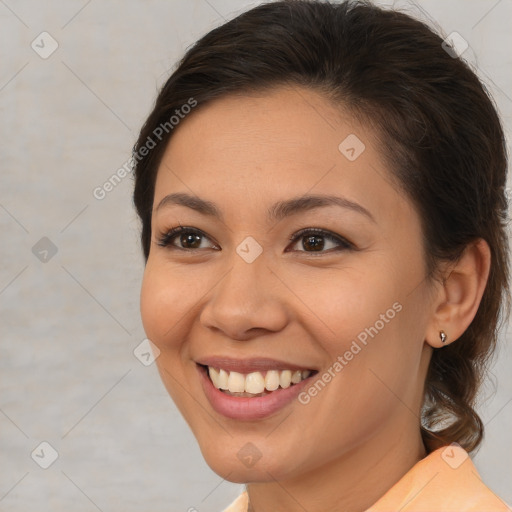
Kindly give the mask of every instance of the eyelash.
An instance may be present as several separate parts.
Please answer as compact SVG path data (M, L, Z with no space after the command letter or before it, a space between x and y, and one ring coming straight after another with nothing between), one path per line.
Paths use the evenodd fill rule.
M288 239L293 242L305 236L310 234L323 237L335 243L339 243L341 247L337 249L330 249L327 251L291 251L294 252L304 252L314 256L324 254L328 254L342 250L354 250L355 246L342 237L333 234L328 231L318 228L304 228L293 234L293 235ZM180 225L172 228L166 232L160 235L157 242L159 246L166 247L172 250L176 249L187 252L196 251L200 249L190 249L182 248L172 244L172 243L178 234L189 233L194 234L208 238L203 232L195 228L189 227L184 227Z

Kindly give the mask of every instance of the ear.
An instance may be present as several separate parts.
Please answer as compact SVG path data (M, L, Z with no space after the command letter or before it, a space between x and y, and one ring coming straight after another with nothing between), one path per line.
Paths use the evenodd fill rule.
M443 284L439 286L432 303L433 313L426 334L426 342L434 348L440 348L458 339L466 330L476 315L489 275L491 260L491 254L489 246L486 241L481 238L468 245L458 261L447 266L444 275ZM442 343L440 336L441 329L446 335L446 342Z

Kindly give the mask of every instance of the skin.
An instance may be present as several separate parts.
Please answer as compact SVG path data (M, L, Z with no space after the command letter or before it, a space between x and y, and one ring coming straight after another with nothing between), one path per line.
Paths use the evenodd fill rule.
M372 505L418 461L427 455L419 430L424 382L432 351L441 347L439 329L445 330L450 344L462 334L476 314L489 272L490 251L482 240L469 247L458 263L444 266L445 282L426 279L420 220L412 203L393 184L376 143L376 134L312 90L280 87L260 94L229 96L198 108L179 124L167 147L157 175L154 207L169 193L184 192L214 202L222 212L225 221L210 218L181 205L170 205L153 212L151 249L144 274L141 293L141 314L146 335L161 351L157 364L163 383L195 435L205 460L214 471L229 481L249 483L247 487L252 508L258 512L273 510L362 511ZM279 359L324 373L367 326L372 326L396 301L403 307L307 405L295 401L269 418L248 422L225 418L214 411L202 391L194 360L205 356L226 355L237 358L264 357ZM355 211L335 206L301 212L278 222L268 222L265 210L275 202L309 193L342 195L369 210L376 222ZM157 245L158 236L179 224L196 228L204 234L198 249L183 251ZM291 242L289 238L301 228L322 228L346 239L357 248L353 251L323 237L326 246L321 254L310 249L303 237ZM236 253L236 247L250 235L264 248L262 254L250 265ZM366 148L355 161L349 161L337 148L349 134L356 134ZM250 441L262 455L253 467L245 467L236 454ZM178 234L173 245L183 247Z

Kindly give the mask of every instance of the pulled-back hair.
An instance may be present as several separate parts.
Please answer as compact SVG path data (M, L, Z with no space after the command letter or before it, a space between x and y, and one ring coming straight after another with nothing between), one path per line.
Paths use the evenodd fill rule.
M302 0L283 0L257 6L208 33L189 49L161 90L134 146L135 168L134 204L142 223L141 240L145 261L149 256L151 241L151 219L157 170L173 130L168 128L170 117L193 99L198 105L195 110L217 98L288 85L311 88L378 131L381 153L396 183L413 203L421 219L425 262L429 279L436 279L440 261L457 261L468 244L482 237L488 244L491 252L490 274L476 316L461 337L442 349L433 351L427 376L420 429L428 452L455 441L471 453L483 439L483 423L475 410L477 393L495 349L501 323L508 318L510 307L506 183L507 156L503 130L497 112L485 88L467 64L443 48L443 39L425 24L403 13L378 7L366 2L351 1L336 3ZM150 137L153 141L153 149L142 151Z

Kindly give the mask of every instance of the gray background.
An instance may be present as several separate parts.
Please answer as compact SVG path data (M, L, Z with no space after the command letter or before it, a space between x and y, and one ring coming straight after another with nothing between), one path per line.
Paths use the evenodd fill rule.
M139 314L139 292L144 267L138 240L139 225L131 203L132 179L127 177L100 201L92 193L127 161L138 131L152 105L159 86L164 82L178 58L201 35L257 2L234 0L68 1L0 0L0 306L1 358L0 430L1 434L0 511L150 511L220 511L240 493L242 486L224 481L208 468L191 433L164 389L154 365L144 366L132 353L145 337ZM512 2L508 0L448 1L395 2L395 5L441 26L445 34L457 30L471 45L463 56L475 65L493 95L510 134L512 106L511 37ZM512 350L504 328L500 353L483 393L480 410L488 435L474 460L485 482L512 505L512 378ZM47 469L42 469L30 456L43 440L58 452L58 459ZM60 45L53 54L44 60L30 46L46 30ZM38 448L39 461L49 461L50 451ZM58 252L40 252L49 247L42 237L49 238Z

